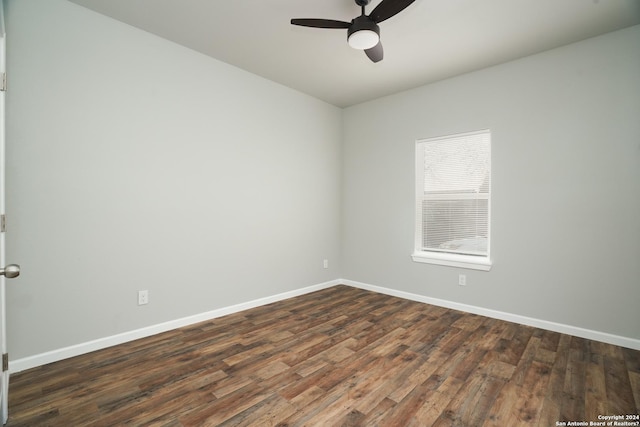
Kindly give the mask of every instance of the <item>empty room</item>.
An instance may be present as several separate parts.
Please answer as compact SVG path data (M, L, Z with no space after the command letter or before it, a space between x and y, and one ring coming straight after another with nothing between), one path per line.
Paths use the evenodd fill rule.
M3 0L0 174L0 324L3 361L0 414L6 426L569 426L573 425L640 426L640 2L636 0L210 0Z

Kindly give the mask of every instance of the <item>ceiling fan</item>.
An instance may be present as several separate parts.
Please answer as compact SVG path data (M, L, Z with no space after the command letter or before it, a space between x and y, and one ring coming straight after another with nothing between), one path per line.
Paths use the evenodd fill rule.
M355 0L356 4L361 7L362 14L355 18L350 22L324 19L292 19L291 24L300 26L333 29L347 29L348 44L355 49L364 50L369 59L375 63L383 60L383 49L380 39L380 30L377 24L392 17L403 10L416 0L383 0L373 9L369 15L365 15L365 6L369 4L370 0Z

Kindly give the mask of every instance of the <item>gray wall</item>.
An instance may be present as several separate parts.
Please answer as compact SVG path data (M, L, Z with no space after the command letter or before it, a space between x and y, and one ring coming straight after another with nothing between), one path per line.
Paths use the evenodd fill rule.
M61 0L7 0L9 92L7 98L8 261L22 263L23 275L7 285L8 344L14 360L344 277L358 282L640 339L640 153L640 26L342 110ZM484 272L413 263L410 258L413 247L414 144L416 139L487 128L493 132L492 271ZM138 308L135 298L139 289L149 289L151 304ZM466 288L456 286L461 271L468 275ZM322 259L330 259L330 269L322 269Z
M345 278L382 287L638 339L640 331L640 111L640 25L631 28L346 109L344 115L343 166L343 272ZM492 130L492 271L486 272L415 263L409 258L413 248L414 218L414 140L487 128ZM459 273L467 273L467 287L457 286Z
M62 0L8 0L6 6L8 41L8 72L11 87L7 100L7 201L8 209L7 260L22 264L22 276L7 285L8 344L13 360L324 282L340 277L340 166L341 110L332 106ZM138 289L149 289L150 305L137 307ZM330 269L323 269L323 259L330 260Z

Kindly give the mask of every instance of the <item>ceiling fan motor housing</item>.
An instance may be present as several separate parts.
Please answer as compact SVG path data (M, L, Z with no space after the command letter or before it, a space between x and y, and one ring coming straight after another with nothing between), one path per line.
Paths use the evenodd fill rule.
M351 35L359 31L372 31L376 33L379 38L380 32L380 28L372 19L365 15L361 15L353 20L352 25L348 28L347 37L348 40L351 36Z

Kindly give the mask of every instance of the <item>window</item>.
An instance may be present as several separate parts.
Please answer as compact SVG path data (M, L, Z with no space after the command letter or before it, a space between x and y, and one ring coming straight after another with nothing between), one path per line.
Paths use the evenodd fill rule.
M482 270L491 269L490 252L490 179L491 173L490 130L479 131L416 141L416 219L414 261Z

